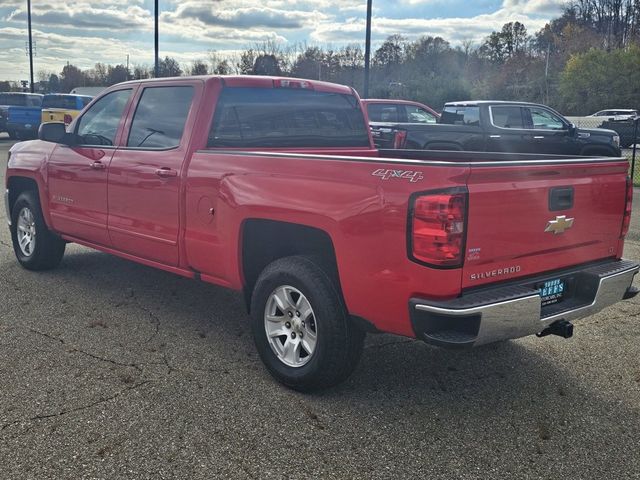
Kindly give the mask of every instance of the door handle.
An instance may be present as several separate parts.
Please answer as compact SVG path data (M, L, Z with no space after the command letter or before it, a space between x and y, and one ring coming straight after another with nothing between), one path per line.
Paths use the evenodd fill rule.
M490 135L490 139L491 138L497 139L495 138L501 138L501 135Z
M164 178L177 177L177 171L169 168L163 167L164 168L157 169L155 170L155 174L160 177Z
M543 139L546 137L542 136L535 136L532 138L537 139Z
M90 168L96 170L102 170L106 168L106 165L99 161L94 161L94 162L90 164Z

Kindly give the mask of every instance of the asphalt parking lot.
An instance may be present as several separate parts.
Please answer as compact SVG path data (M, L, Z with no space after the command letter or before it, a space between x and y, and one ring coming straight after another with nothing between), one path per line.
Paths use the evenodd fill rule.
M44 273L27 272L14 261L8 229L0 225L0 479L210 479L214 478L369 479L379 478L454 479L640 479L640 297L577 323L573 339L531 337L468 351L448 351L392 335L369 336L361 363L352 377L341 386L318 394L305 395L289 391L270 379L254 349L242 300L237 293L191 281L71 244L59 269ZM640 259L640 215L635 213L626 252L627 258ZM0 135L2 182L9 140ZM636 212L640 211L640 195L636 192Z

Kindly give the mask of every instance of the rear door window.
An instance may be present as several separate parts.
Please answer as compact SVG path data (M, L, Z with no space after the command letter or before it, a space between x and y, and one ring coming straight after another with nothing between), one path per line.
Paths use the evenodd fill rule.
M329 92L321 92L309 89L279 88L259 88L227 87L222 90L216 108L208 141L208 147L252 148L256 147L275 148L300 147L305 148L328 147L362 147L370 145L368 129L364 121L364 116L357 98L352 95Z
M439 123L457 125L476 126L480 126L479 115L479 106L464 106L448 105L444 109Z
M132 89L112 91L101 98L89 108L79 120L76 132L78 139L78 143L82 145L113 145L115 138L124 110L131 95Z
M524 129L525 127L521 107L517 106L494 106L490 107L493 125L497 127L511 129Z
M195 89L191 86L168 86L166 87L149 87L144 89L134 115L127 143L127 147L144 148L152 148L163 149L177 147L180 143L186 121L191 105Z
M396 123L402 121L402 116L398 105L394 104L378 103L371 104L368 104L367 109L369 120L375 122L381 122Z

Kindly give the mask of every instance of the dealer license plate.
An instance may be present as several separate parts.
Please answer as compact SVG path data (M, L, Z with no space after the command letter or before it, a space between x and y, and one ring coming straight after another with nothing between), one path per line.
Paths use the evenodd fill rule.
M544 306L557 303L563 299L565 292L566 288L566 284L564 280L560 279L553 279L545 282L539 286L539 293L541 297L542 302L542 306Z

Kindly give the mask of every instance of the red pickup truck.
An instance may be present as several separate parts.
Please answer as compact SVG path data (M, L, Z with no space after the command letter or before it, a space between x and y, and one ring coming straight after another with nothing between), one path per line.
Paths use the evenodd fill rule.
M17 144L11 149L6 176L6 204L16 258L28 270L52 269L62 260L66 242L74 242L187 277L244 291L257 350L272 375L291 388L309 390L330 386L348 377L359 359L365 332L389 332L448 347L466 347L533 334L571 336L571 322L637 293L631 283L640 266L621 257L630 219L632 191L626 159L424 151L374 150L366 115L353 88L290 78L214 76L138 81L115 85L96 98L67 129L60 123L43 123L37 140Z

